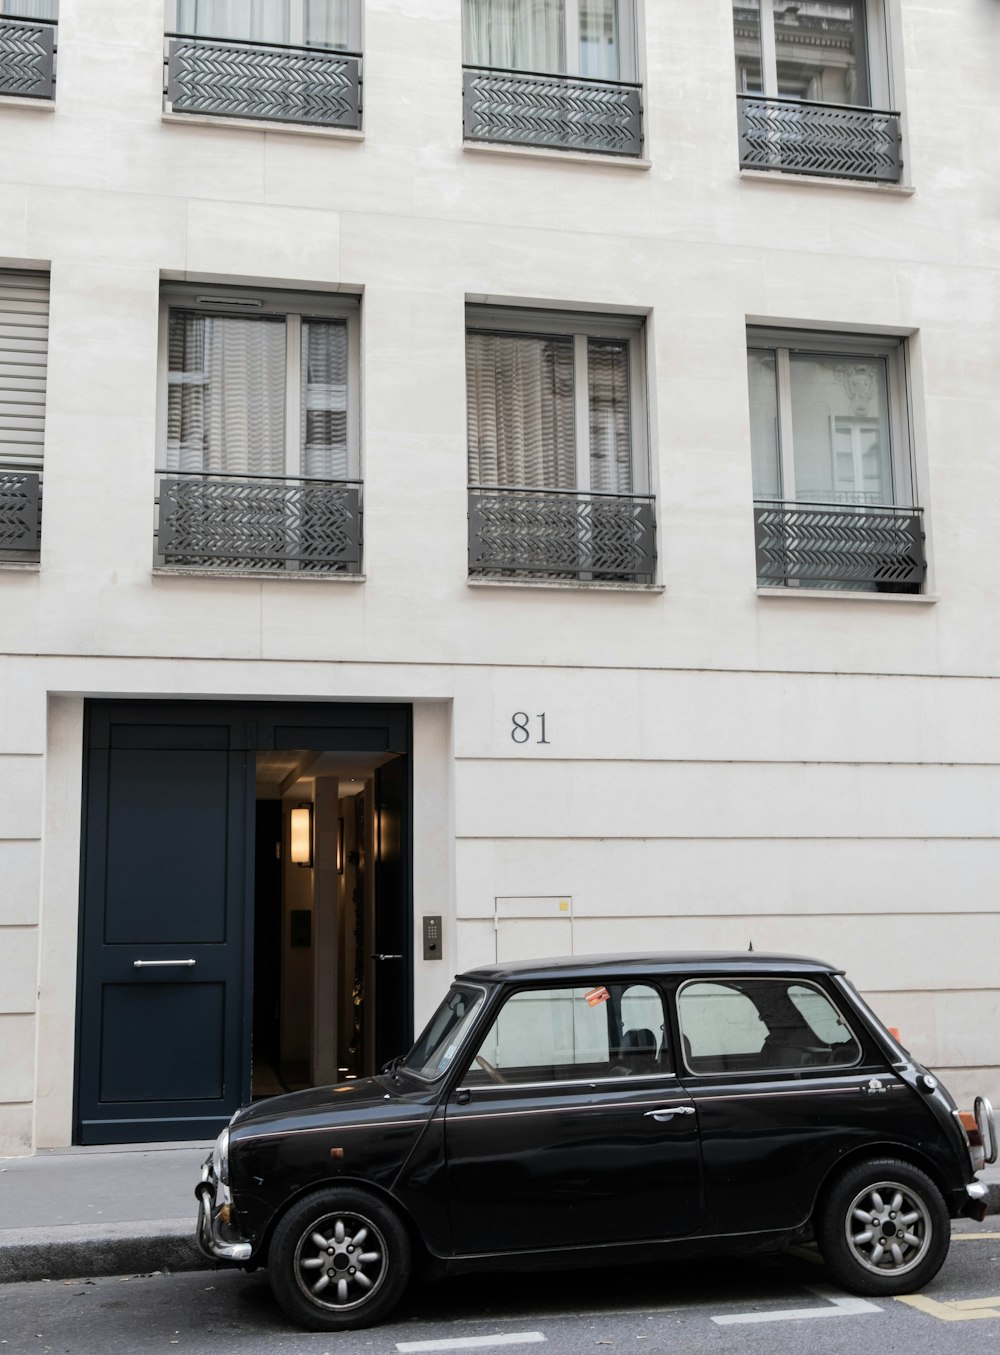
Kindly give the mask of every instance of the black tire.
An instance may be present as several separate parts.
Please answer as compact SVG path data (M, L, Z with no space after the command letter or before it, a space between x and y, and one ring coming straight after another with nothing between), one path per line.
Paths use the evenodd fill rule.
M373 1195L350 1186L321 1190L295 1203L278 1223L270 1245L268 1271L272 1292L287 1315L305 1328L318 1331L362 1328L380 1322L400 1300L411 1271L411 1248L406 1231L393 1209Z
M844 1288L859 1295L884 1296L909 1293L922 1288L937 1274L947 1255L950 1243L950 1219L939 1189L924 1172L904 1161L887 1157L863 1162L847 1170L833 1185L822 1205L816 1224L816 1237L829 1271Z

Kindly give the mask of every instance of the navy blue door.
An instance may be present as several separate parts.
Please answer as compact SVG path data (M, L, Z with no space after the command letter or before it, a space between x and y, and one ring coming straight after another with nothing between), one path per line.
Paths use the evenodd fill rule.
M225 716L171 715L161 707L91 707L87 769L77 1138L82 1144L212 1137L249 1095L248 922L252 907L254 754L247 750L243 724Z

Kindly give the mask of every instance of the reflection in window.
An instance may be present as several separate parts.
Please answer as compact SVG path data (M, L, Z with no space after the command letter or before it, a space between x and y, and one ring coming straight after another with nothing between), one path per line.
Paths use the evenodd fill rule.
M738 92L832 104L871 106L870 47L867 18L868 0L733 0L733 18Z
M464 61L466 65L537 73L574 75L607 80L629 80L634 78L631 35L632 0L463 0L463 31Z
M356 0L167 0L167 32L199 37L345 50L351 46L351 30Z

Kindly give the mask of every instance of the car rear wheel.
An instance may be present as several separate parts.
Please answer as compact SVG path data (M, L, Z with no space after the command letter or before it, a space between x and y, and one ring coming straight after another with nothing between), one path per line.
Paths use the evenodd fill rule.
M885 1295L908 1293L919 1289L934 1277L946 1258L950 1242L950 1225L947 1209L939 1190L926 1174L904 1161L887 1158L861 1163L845 1172L830 1190L817 1221L817 1239L829 1270L844 1287L858 1294Z
M280 1221L272 1238L268 1266L270 1283L278 1303L291 1318L310 1330L345 1330L375 1325L399 1302L411 1270L411 1247L404 1227L389 1205L363 1191L345 1187L315 1192L294 1205Z

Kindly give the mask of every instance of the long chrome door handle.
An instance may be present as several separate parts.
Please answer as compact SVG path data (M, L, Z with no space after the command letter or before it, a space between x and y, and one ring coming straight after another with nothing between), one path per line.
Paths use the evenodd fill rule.
M665 1121L676 1115L691 1115L695 1113L695 1108L691 1106L682 1105L676 1107L666 1108L645 1112L643 1117L651 1117L658 1121Z
M378 960L388 960L403 959L403 954L393 954L375 953L374 958Z
M138 969L149 967L193 967L196 963L196 959L175 959L171 960L135 960L132 966Z

